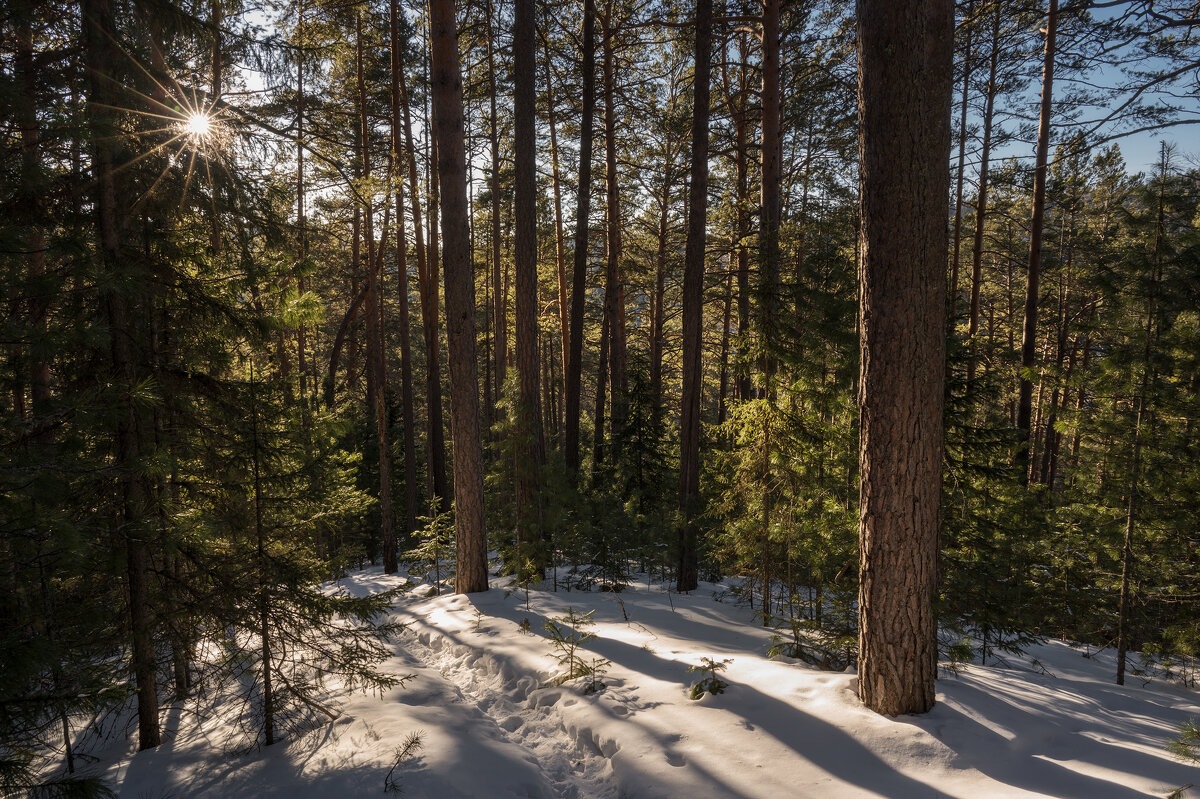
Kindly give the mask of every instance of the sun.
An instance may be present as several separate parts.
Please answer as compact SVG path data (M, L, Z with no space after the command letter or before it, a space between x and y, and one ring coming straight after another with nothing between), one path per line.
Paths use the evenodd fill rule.
M197 112L188 115L184 121L182 126L185 133L194 138L204 138L210 135L213 130L213 122L212 118L208 113L202 112Z

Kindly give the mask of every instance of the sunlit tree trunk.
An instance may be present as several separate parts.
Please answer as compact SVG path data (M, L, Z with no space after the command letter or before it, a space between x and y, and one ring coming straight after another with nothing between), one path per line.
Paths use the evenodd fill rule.
M934 611L942 472L948 196L954 12L951 0L857 0L861 245L858 271L860 303L860 482L859 539L860 562L858 694L867 707L886 715L926 712L934 703L937 647Z
M469 222L466 189L466 159L463 114L463 89L459 61L454 0L430 0L431 83L442 223L445 234L446 307L451 393L451 414L455 488L454 497L457 562L455 591L459 594L487 590L487 545L483 497L482 447L479 423L479 390L476 361L474 283L469 247Z

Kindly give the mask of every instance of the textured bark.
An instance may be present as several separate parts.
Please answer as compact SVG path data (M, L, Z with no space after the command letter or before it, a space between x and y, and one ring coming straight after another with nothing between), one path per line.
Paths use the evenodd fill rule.
M296 177L298 248L298 258L302 264L307 260L308 252L306 208L306 180L304 151L305 143L305 106L304 53L302 47L297 54L296 158L297 162ZM306 407L312 400L309 395L309 367L307 349L307 329L302 321L297 328L297 359L302 400ZM304 27L304 0L297 0L297 37ZM301 296L307 289L307 279L301 275L298 279L298 286Z
M746 90L747 86L746 61L748 56L746 40L744 34L739 40L740 74L737 110L734 115L736 186L738 202L737 221L739 242L737 250L738 316L738 331L739 349L736 369L737 373L738 398L744 401L752 398L752 383L746 351L750 342L750 299L749 270L750 252L748 244L750 233L748 163L747 149L748 139L746 113Z
M479 388L475 355L474 282L469 249L469 222L466 189L466 162L463 108L463 92L453 0L430 0L431 78L434 129L437 145L441 214L445 240L446 309L449 358L457 563L455 591L463 594L487 589L486 536L483 495L482 448L479 424Z
M132 667L136 687L139 740L139 749L153 748L162 743L158 712L152 613L149 602L150 550L145 536L148 526L143 516L149 494L138 471L140 452L138 407L134 394L140 378L134 356L132 318L136 318L136 309L129 308L127 297L129 284L142 278L136 271L137 260L123 259L121 216L117 198L123 196L117 186L118 139L111 109L119 106L120 98L114 96L113 67L118 62L114 49L113 12L108 0L83 0L84 31L89 92L88 118L92 121L94 201L99 244L98 253L102 274L106 275L104 297L114 382L118 387L120 406L114 432L115 470L120 500L120 532L126 564Z
M541 527L541 498L538 485L545 449L541 415L538 347L536 162L535 75L536 36L534 10L536 0L515 0L513 39L514 67L514 90L515 242L514 247L516 364L519 380L519 403L514 465L516 533L520 559L533 558L537 572L544 570L543 556L536 553L536 539Z
M695 16L694 97L687 236L685 251L682 323L682 405L681 410L679 498L681 521L678 533L678 566L677 591L693 591L698 585L697 527L695 517L699 511L700 399L702 388L702 324L704 267L706 243L710 77L712 41L712 0L697 0Z
M593 409L593 451L592 474L594 480L600 465L605 461L605 448L604 425L606 402L606 392L611 332L609 326L609 319L608 315L602 315L598 371L596 380L595 399Z
M1022 483L1027 484L1029 477L1031 439L1032 383L1030 376L1036 357L1039 289L1049 140L1051 133L1051 117L1058 6L1058 0L1049 0L1044 55L1043 76L1030 229L1030 251L1026 287L1025 312L1021 350L1022 362L1017 408L1017 425L1020 435L1015 462L1021 474Z
M727 270L721 333L719 386L718 401L718 425L725 424L727 413L727 400L730 340L730 332L732 305L733 270Z
M579 432L581 409L582 353L591 191L591 169L595 92L595 67L594 0L584 0L583 15L582 84L582 109L579 156L579 168L570 324L570 348L566 371L564 454L568 471L577 476L579 468Z
M925 712L934 705L937 649L934 611L943 439L942 418L945 356L946 226L948 215L953 4L949 1L858 0L859 140L861 198L860 303L860 561L858 693L867 707L887 715Z
M411 329L407 264L407 244L404 221L404 194L403 169L401 155L403 130L400 84L402 44L399 29L399 0L389 0L391 76L391 126L392 166L395 189L398 297L401 371L401 397L405 478L405 534L416 530L417 508L417 485L411 353Z

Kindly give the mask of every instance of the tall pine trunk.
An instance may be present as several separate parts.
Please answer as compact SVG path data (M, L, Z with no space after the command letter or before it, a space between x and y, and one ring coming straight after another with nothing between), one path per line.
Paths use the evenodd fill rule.
M626 413L626 336L624 312L624 295L620 264L622 252L621 216L616 134L616 97L614 4L610 0L607 4L604 20L602 67L604 101L606 201L606 272L604 313L608 319L610 380L610 422L612 459L615 463L620 460Z
M466 189L466 161L462 89L454 0L430 0L431 83L442 223L445 233L446 308L451 394L451 415L454 468L454 497L457 565L455 589L459 594L487 590L487 547L483 495L482 447L479 420L479 388L476 362L474 282L469 246L469 222Z
M1039 289L1045 203L1048 152L1051 129L1051 117L1058 6L1058 0L1049 0L1044 55L1043 74L1030 229L1030 249L1027 276L1016 425L1020 433L1015 462L1020 471L1022 484L1028 484L1032 436L1031 426L1032 408L1032 372L1036 357Z
M582 111L580 133L579 169L570 325L570 349L566 369L565 424L564 445L566 465L573 475L577 475L580 465L579 450L579 433L581 409L582 354L591 194L591 172L595 95L595 13L594 0L584 0L583 13L582 78Z
M689 591L698 588L698 529L696 517L699 512L700 402L702 387L702 323L704 266L706 242L709 128L710 74L712 42L712 0L697 0L695 14L695 39L692 135L687 237L685 249L683 293L681 441L679 491L680 525L678 531L678 558L677 591Z
M858 272L860 301L860 489L859 520L860 560L858 694L869 709L888 715L925 712L933 706L937 655L936 626L933 604L936 582L942 464L948 198L954 9L951 0L858 0L859 127L861 244Z
M535 0L515 0L513 38L514 68L515 261L516 363L519 379L519 398L518 423L515 427L515 509L519 557L533 561L535 573L544 573L544 554L538 552L535 540L541 529L541 498L538 487L545 449L541 416L538 347L536 131L535 106L536 45ZM522 562L517 567L523 571L526 565Z
M116 37L110 0L83 0L87 74L89 78L88 116L93 126L93 178L100 272L110 278L104 281L103 298L109 337L112 372L119 402L114 433L115 472L120 500L119 528L126 569L132 664L136 689L139 741L139 750L155 747L161 743L157 696L156 661L150 600L150 551L145 535L149 527L143 515L149 496L138 465L141 456L138 403L135 395L140 378L134 356L134 320L139 310L129 307L128 296L141 277L136 272L137 259L125 262L122 243L123 211L118 206L118 140L112 109L120 106L120 98L114 96L113 70L118 61L113 49Z

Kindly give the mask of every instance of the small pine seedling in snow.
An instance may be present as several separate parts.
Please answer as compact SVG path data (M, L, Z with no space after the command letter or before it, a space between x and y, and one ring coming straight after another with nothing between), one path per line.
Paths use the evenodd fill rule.
M591 674L591 668L578 653L582 645L595 637L595 633L585 629L595 624L592 618L594 610L580 614L572 607L568 607L566 614L546 621L544 626L556 651L555 657L559 665L567 667L567 673L556 681L561 684L574 678Z
M1192 719L1180 726L1179 731L1179 737L1170 741L1167 746L1168 750L1179 759L1200 764L1200 720ZM1168 794L1167 799L1182 799L1188 789L1195 787L1191 784L1181 786Z
M732 660L728 658L720 661L716 661L708 657L703 657L700 664L688 667L688 673L702 673L706 675L691 687L690 698L694 700L700 699L706 692L714 695L723 693L729 684L717 676L717 671L723 671Z
M422 731L419 730L408 735L401 746L396 749L395 755L395 761L385 777L384 792L399 795L403 795L403 788L400 782L399 775L395 775L396 770L415 755L423 748Z

